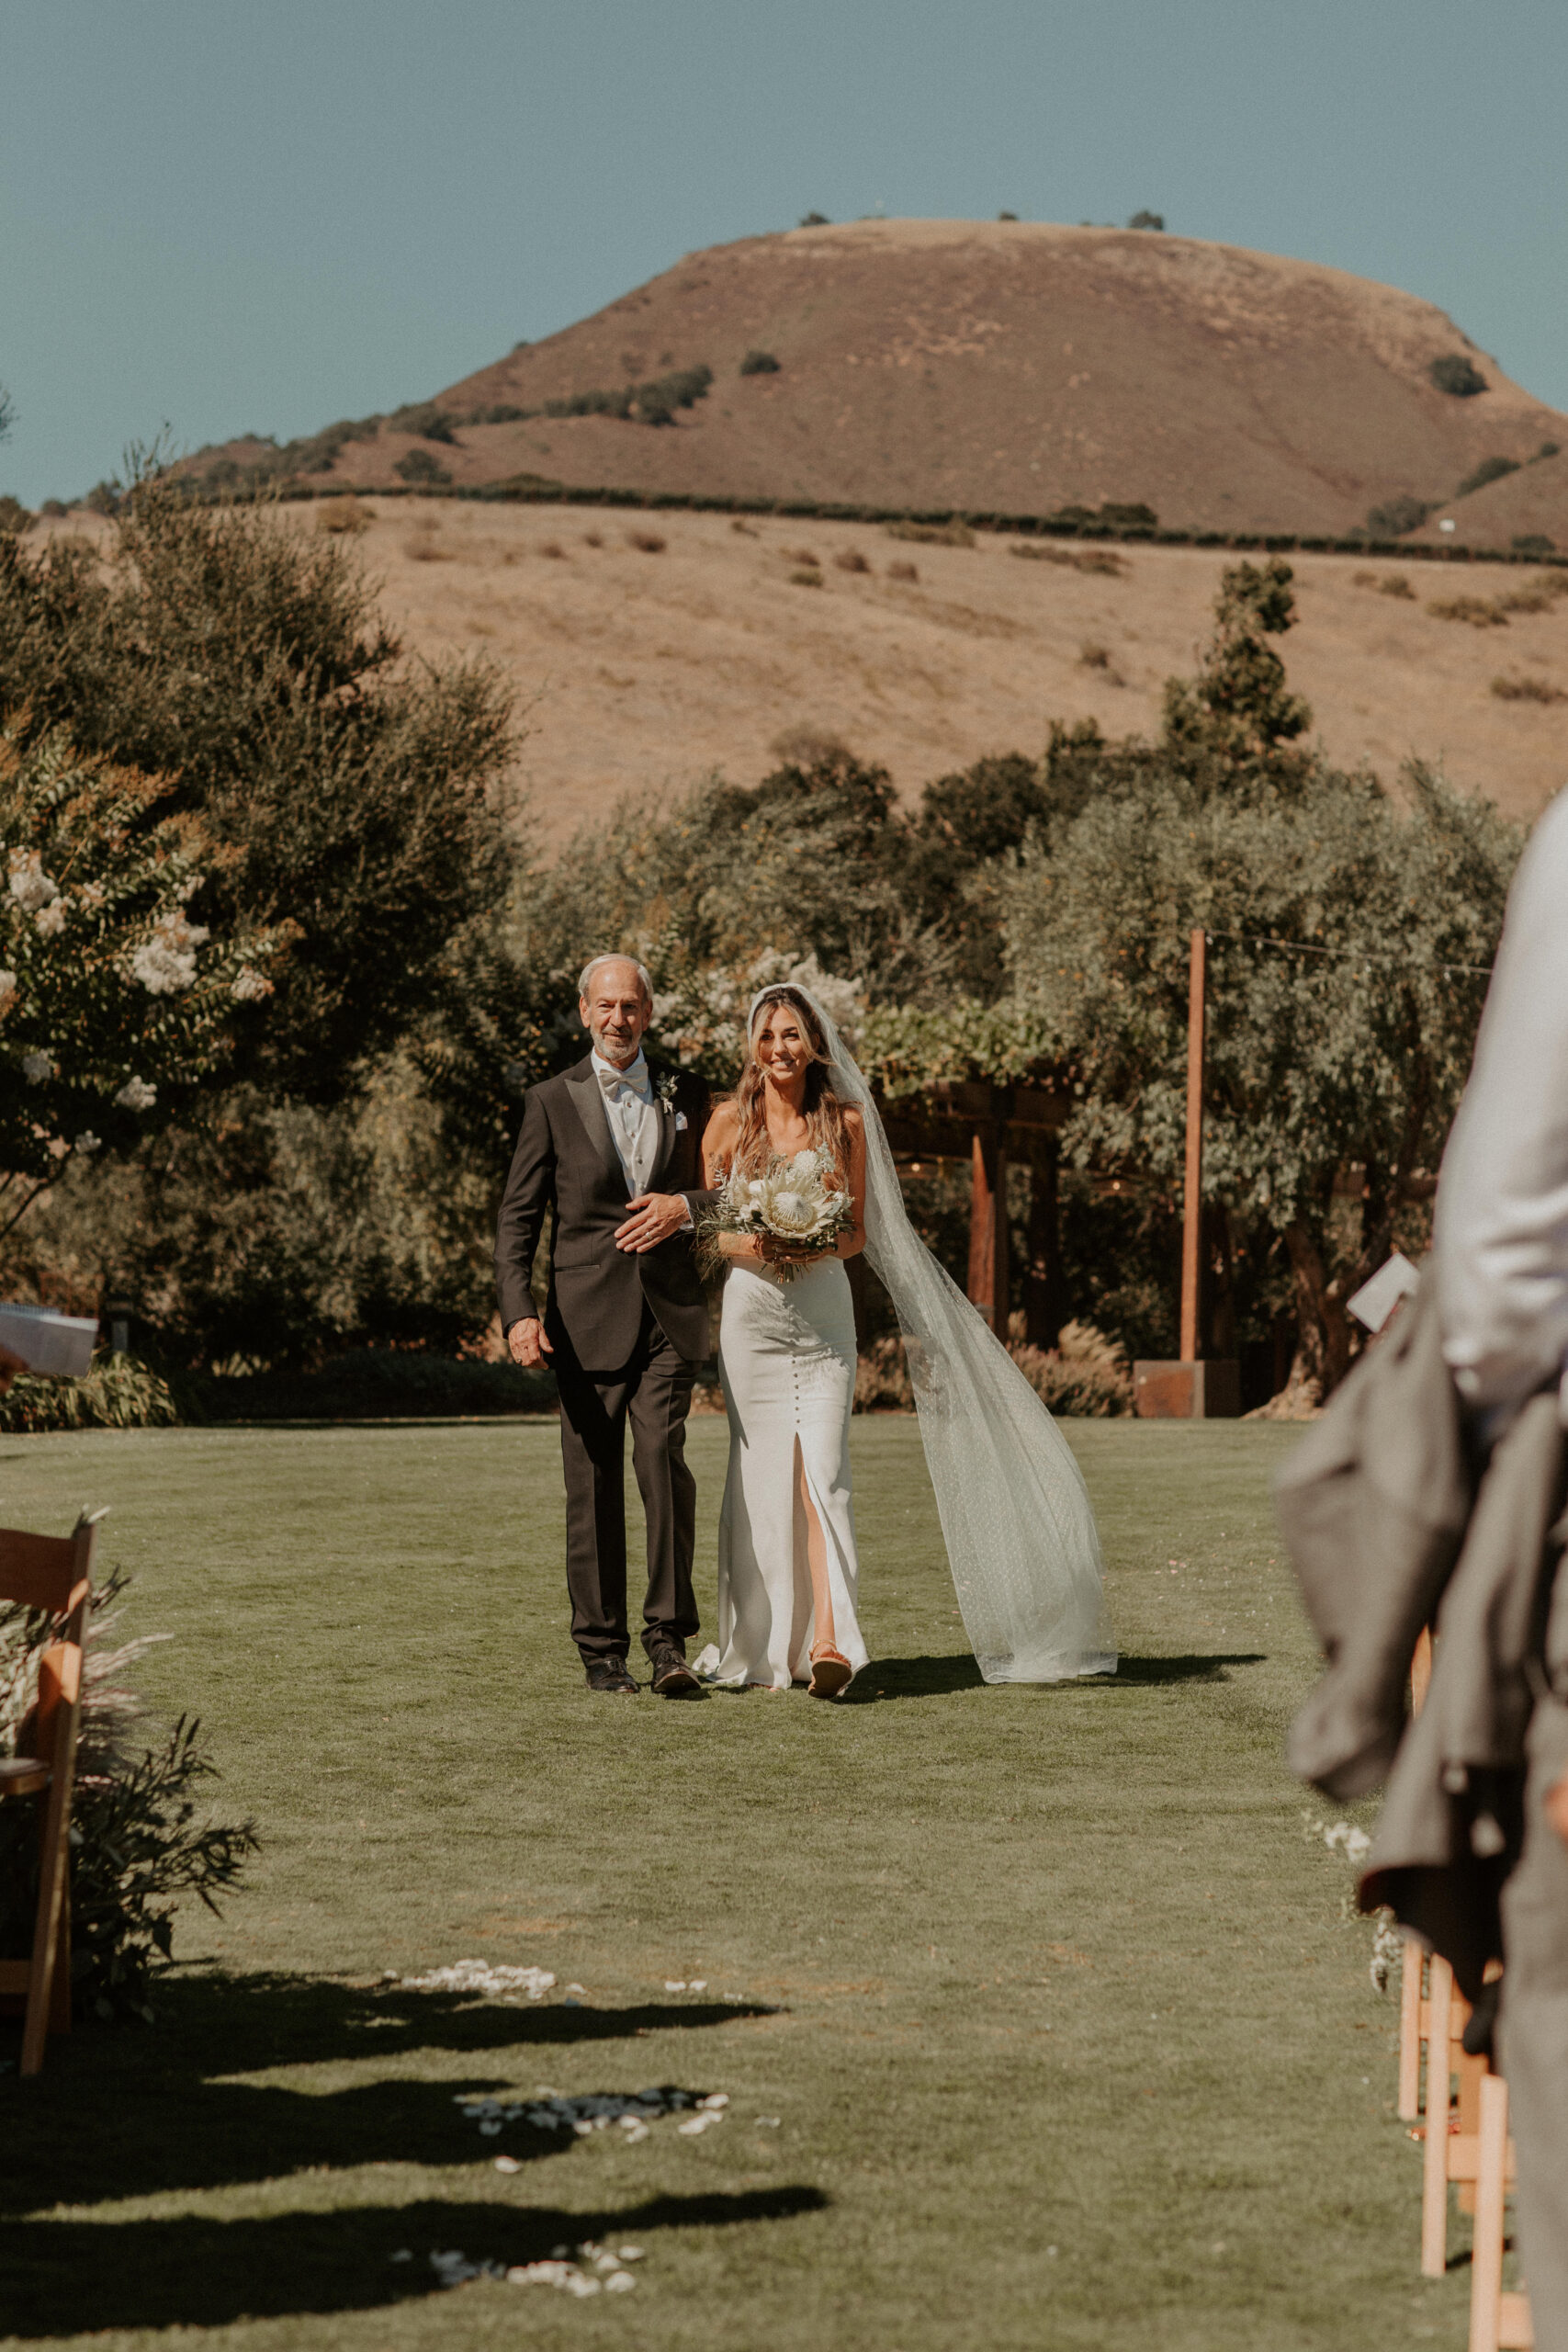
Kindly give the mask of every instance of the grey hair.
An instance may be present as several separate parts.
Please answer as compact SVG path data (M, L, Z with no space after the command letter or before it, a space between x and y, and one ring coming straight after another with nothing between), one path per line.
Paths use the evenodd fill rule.
M637 974L644 995L650 1008L654 998L653 983L647 968L640 961L629 956L615 952L595 955L582 968L578 983L580 1001L587 1000L593 977L598 969L610 963L619 963L629 966Z

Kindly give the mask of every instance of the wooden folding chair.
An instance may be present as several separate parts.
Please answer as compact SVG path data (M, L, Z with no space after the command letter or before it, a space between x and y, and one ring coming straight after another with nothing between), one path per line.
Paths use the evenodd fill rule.
M1415 2121L1421 2114L1421 2060L1427 2030L1428 2002L1424 1984L1427 1956L1423 1945L1406 1937L1402 1960L1400 2035L1397 2112L1403 2120ZM1430 1680L1433 1659L1433 1638L1429 1626L1419 1634L1411 1664L1410 1679L1413 1714L1420 1713Z
M1516 2178L1515 2147L1508 2134L1508 2094L1506 2080L1490 2073L1480 2085L1479 2117L1469 2352L1524 2352L1535 2343L1529 2297L1523 2290L1504 2292L1502 2282L1506 2192Z
M1439 2278L1446 2274L1450 2184L1459 2185L1461 2211L1475 2211L1482 2094L1491 2073L1485 2056L1471 2056L1462 2047L1462 2032L1472 2009L1455 1984L1450 1965L1434 1953L1428 1959L1429 1991L1426 2007L1427 2021L1421 2246L1422 2275ZM1447 2064L1437 2053L1447 2052Z
M0 1996L25 2002L21 2067L24 2076L39 2072L47 2030L67 2031L70 2026L69 1831L82 1692L83 1653L99 1513L81 1516L71 1537L58 1538L0 1529L0 1600L47 1611L58 1622L59 1637L39 1654L37 1704L22 1725L24 1753L0 1759L0 1799L48 1792L41 1827L39 1888L31 1960L0 1962Z

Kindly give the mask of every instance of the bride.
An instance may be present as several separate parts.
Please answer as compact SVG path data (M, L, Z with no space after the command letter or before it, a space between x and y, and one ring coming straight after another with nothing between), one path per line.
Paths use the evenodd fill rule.
M763 989L749 1009L747 1054L734 1098L714 1112L702 1144L710 1188L804 1149L826 1149L852 1204L852 1223L829 1253L799 1251L770 1236L719 1234L716 1244L728 1262L718 1353L731 1442L719 1533L718 1652L712 1680L782 1689L808 1678L813 1695L836 1697L868 1661L856 1614L858 1577L849 1451L857 1357L852 1299L843 1261L864 1250L898 1314L941 1521L967 1633L987 1681L1047 1681L1115 1670L1105 1624L1100 1546L1087 1492L1070 1449L1006 1350L913 1232L871 1091L820 1004L793 981Z

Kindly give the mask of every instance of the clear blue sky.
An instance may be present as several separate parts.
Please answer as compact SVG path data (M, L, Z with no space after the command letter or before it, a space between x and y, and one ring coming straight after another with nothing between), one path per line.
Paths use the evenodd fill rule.
M693 249L784 225L805 212L1117 220L1148 206L1174 231L1337 265L1436 300L1532 392L1568 410L1562 97L1568 87L1568 5L1548 0L6 0L0 19L0 361L18 420L0 456L0 486L28 500L79 493L166 423L184 447L251 428L286 436L423 396L512 347L570 323Z

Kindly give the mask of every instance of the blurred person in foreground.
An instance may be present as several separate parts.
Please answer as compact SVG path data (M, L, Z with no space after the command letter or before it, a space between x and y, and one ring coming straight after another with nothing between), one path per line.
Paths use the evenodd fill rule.
M1462 1397L1478 1456L1489 1455L1529 1398L1556 1386L1561 1418L1568 1423L1568 792L1562 792L1539 821L1513 886L1471 1078L1443 1162L1436 1210L1435 1264L1442 1352ZM1501 1895L1505 1963L1499 2015L1499 2058L1507 2082L1517 2156L1519 2236L1538 2352L1568 2352L1568 1667L1556 1660L1568 1600L1568 1558L1564 1561L1531 1679L1536 1696L1528 1728L1523 1847Z

